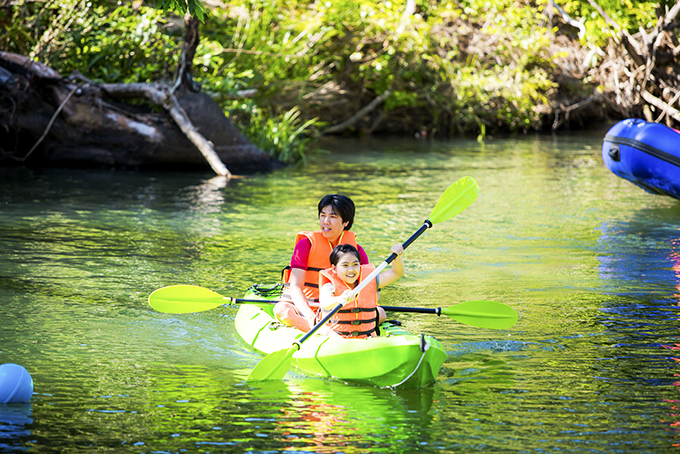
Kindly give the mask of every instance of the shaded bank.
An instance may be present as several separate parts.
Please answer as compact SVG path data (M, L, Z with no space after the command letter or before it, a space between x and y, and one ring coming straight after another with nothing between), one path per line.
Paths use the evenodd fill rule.
M220 175L231 176L224 166L241 173L271 170L281 164L252 143L235 128L220 108L209 96L186 89L183 84L177 92L171 92L161 85L143 84L99 84L76 78L65 78L50 68L19 55L3 52L0 56L0 143L0 165L25 165L31 167L87 167L191 169L212 168ZM166 110L159 110L158 105L162 105Z
M633 116L670 123L680 121L675 55L677 7L667 1L642 1L624 5L611 1L500 0L494 3L478 0L397 3L368 0L288 3L235 0L227 5L212 6L202 25L194 18L181 19L141 5L77 4L68 0L56 10L36 6L11 5L17 24L36 25L40 43L27 41L15 22L0 39L0 45L51 67L62 74L73 74L76 69L99 84L90 86L112 106L122 91L103 88L124 83L136 84L172 80L181 85L176 98L195 97L200 90L215 101L238 129L257 147L289 164L303 160L311 140L321 135L403 135L440 138L462 135L482 136L500 133L555 132ZM23 158L55 115L51 113L25 148ZM74 20L49 22L60 11ZM106 153L94 151L92 161L107 161ZM207 148L212 148L206 126L200 127ZM10 118L15 107L8 102L4 107ZM217 147L234 147L231 143L213 143ZM223 127L209 124L210 134ZM237 171L242 159L232 157ZM61 104L57 101L50 106L54 113ZM177 110L187 110L185 104L177 104ZM204 112L203 100L195 111ZM171 144L187 142L182 136Z
M552 118L552 130L558 130L563 124L576 121L577 126L584 126L590 121L600 121L610 119L643 118L650 122L661 122L670 127L680 128L680 112L676 106L680 95L680 66L677 61L678 48L678 16L680 12L680 1L669 9L658 8L656 21L651 28L640 27L636 33L631 33L616 21L593 0L588 0L614 36L605 47L599 47L591 43L582 46L574 35L578 32L580 37L590 41L584 36L587 32L582 23L571 18L551 0L550 4L560 13L557 18L563 25L553 41L556 56L560 51L564 56L558 59L559 74L555 79L560 87L549 116Z

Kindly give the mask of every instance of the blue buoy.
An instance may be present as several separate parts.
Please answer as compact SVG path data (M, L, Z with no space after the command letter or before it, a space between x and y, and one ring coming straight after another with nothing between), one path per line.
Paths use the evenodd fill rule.
M24 367L20 365L11 363L0 364L0 403L25 403L29 401L33 393L34 387L32 377Z

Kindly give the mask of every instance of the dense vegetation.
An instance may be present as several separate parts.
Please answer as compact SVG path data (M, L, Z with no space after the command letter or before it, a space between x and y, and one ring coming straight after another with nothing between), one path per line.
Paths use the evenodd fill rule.
M201 40L194 62L194 78L229 112L233 122L260 147L290 162L302 157L308 141L331 125L341 124L366 106L372 107L337 131L442 135L543 130L552 122L557 106L589 97L600 81L570 73L570 58L587 53L587 64L597 66L603 49L618 33L593 6L598 6L630 33L653 26L672 1L600 0L559 0L555 3L582 26L568 25L549 0L474 0L424 1L333 0L309 2L290 0L232 0L228 4L174 0L165 0L159 10L136 1L124 4L104 1L70 0L39 2L5 0L0 11L0 48L36 58L66 75L77 69L90 79L109 82L172 81L183 42L182 18L164 8L180 13L187 8L201 17ZM236 97L237 91L256 89L254 97Z

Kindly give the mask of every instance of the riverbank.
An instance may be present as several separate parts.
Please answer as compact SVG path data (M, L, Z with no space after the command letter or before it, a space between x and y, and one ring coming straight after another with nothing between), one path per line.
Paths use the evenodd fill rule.
M602 1L604 9L589 0L561 5L552 0L487 2L480 0L393 3L389 2L337 0L320 3L260 3L250 0L237 0L225 5L210 4L203 24L194 18L181 19L166 12L134 4L112 8L67 0L55 10L12 7L15 19L0 45L46 63L64 75L77 70L96 83L164 82L169 86L181 85L210 95L245 136L261 149L287 163L301 162L320 135L402 135L445 138L463 135L482 138L490 134L560 131L628 117L643 117L649 121L680 122L680 112L674 108L680 91L674 57L677 39L674 25L678 8L645 1L626 6ZM28 41L21 30L36 26L39 42ZM59 12L74 20L45 21Z

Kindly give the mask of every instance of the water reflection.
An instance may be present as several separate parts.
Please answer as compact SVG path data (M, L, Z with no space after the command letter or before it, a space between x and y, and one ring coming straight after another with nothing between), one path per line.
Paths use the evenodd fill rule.
M342 141L325 161L231 181L225 188L208 173L166 173L74 171L0 171L0 319L0 358L29 366L41 394L32 400L31 422L0 422L0 442L19 450L30 445L35 451L190 452L391 452L663 452L677 442L679 351L677 242L680 204L648 195L612 175L600 162L600 139L550 137L524 140L489 140L483 152L475 142L362 144ZM435 335L450 353L435 386L424 390L381 390L289 375L285 381L254 386L244 379L261 358L240 340L233 327L234 307L190 315L157 314L147 306L149 292L172 283L197 284L237 298L254 282L271 283L291 256L292 232L315 227L317 201L324 194L337 191L352 195L358 207L356 228L374 261L380 261L396 239L406 239L422 221L449 183L468 173L480 183L481 195L467 211L429 231L408 250L407 276L385 290L385 300L397 305L438 307L482 298L507 303L520 312L519 325L508 331L481 330L440 318L411 314L394 315L411 331Z
M0 451L5 452L15 452L28 451L29 447L20 443L16 443L16 440L21 438L25 439L31 436L30 426L33 422L32 413L32 405L30 402L22 404L0 404Z
M117 421L134 421L138 429L127 432L123 441L128 444L143 443L151 450L164 446L174 451L204 449L232 449L236 452L268 452L299 451L321 453L341 452L356 453L375 451L395 452L391 447L402 444L417 446L431 437L426 433L437 417L441 400L439 388L392 390L346 384L320 379L297 377L285 380L247 384L244 380L250 370L239 370L226 376L223 369L210 367L178 366L164 367L159 365L146 376L149 392L144 402L135 407L123 403L125 399L97 399L91 410L99 418L111 418L115 409Z
M265 401L286 402L290 404L281 406L280 412L275 418L275 430L279 437L285 441L285 451L308 451L321 453L342 452L362 452L362 446L374 448L381 446L388 448L394 443L404 443L416 445L426 438L421 431L427 429L434 419L432 407L439 399L439 389L433 387L405 390L391 390L337 383L318 379L293 380L267 383L257 387L257 397Z
M672 239L670 243L670 252L668 258L672 265L673 272L675 273L677 293L673 296L678 302L678 306L680 306L680 229L678 229L677 237ZM680 397L673 399L665 399L670 405L669 421L665 421L674 432L680 432ZM680 368L680 342L661 345L678 356L672 356L672 358ZM680 394L680 372L675 372L674 375L678 379L673 384ZM672 444L675 448L680 447L680 440Z
M607 358L602 358L602 363L617 363L601 369L608 371L601 378L609 382L622 381L633 387L654 385L659 403L664 403L666 416L659 419L660 423L668 426L676 440L680 429L680 384L678 368L680 345L679 337L680 275L680 230L674 220L679 208L674 206L669 209L642 209L631 213L631 219L625 222L608 223L602 224L600 241L606 254L600 257L600 276L611 297L609 303L602 308L602 321L613 341L617 353ZM675 441L671 446L678 447L680 442Z
M192 209L190 210L204 213L214 213L220 211L225 202L224 193L223 189L227 187L229 181L226 177L220 176L206 180L195 186L189 186L186 190L186 195L183 197Z

